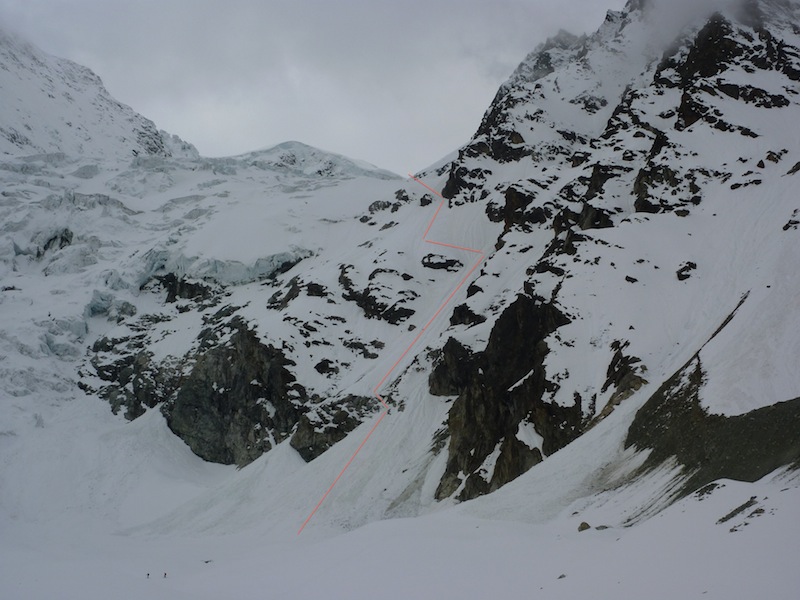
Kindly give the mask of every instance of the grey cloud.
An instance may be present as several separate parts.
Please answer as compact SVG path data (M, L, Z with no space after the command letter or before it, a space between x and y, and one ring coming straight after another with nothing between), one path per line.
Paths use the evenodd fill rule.
M363 159L401 173L420 169L465 142L476 129L497 88L531 49L561 27L577 32L594 30L601 22L606 9L621 9L625 0L428 0L269 1L257 0L139 0L135 3L112 0L25 0L0 0L0 17L45 50L86 64L100 75L113 95L162 126L196 144L205 155L221 155L239 153L293 139Z

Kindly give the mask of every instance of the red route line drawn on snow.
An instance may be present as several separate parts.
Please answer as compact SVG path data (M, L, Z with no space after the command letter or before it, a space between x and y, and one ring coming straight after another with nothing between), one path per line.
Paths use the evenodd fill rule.
M428 239L430 231L446 199L441 194L413 175L409 174L410 178L423 186L441 199L438 206L423 235L422 240L426 243L469 252L478 255L478 259L422 328L413 340L397 359L373 389L373 394L380 402L383 408L379 417L356 450L344 466L303 523L298 531L298 535L301 533L314 516L341 478L351 465L383 419L388 413L389 407L378 391L401 362L416 344L428 328L439 316L444 309L472 275L485 258L484 254L481 250Z

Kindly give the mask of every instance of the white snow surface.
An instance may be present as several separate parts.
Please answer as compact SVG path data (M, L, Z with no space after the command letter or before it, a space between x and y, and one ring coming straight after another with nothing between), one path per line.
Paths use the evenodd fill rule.
M127 425L111 416L98 401L76 400L64 407L42 407L43 427L27 419L13 436L3 436L1 460L0 594L7 599L84 598L208 598L253 596L265 593L285 598L417 598L511 596L531 593L555 599L614 593L622 597L675 598L675 594L723 599L762 594L781 599L793 598L800 581L794 562L800 547L800 481L797 474L778 472L754 484L722 480L710 494L689 496L633 527L625 526L641 509L669 493L675 477L666 470L612 492L599 493L600 479L624 476L585 459L605 453L613 432L606 432L573 451L552 456L534 470L487 498L420 516L375 521L356 529L342 528L344 515L372 512L376 497L359 481L376 458L388 472L393 448L374 448L342 491L348 500L330 509L341 517L323 527L323 519L298 537L295 528L310 500L316 500L318 479L304 472L323 465L306 465L284 445L242 470L203 463L170 434L157 410ZM344 455L337 446L321 460L334 467ZM584 520L593 528L579 533L577 527ZM722 520L747 502L752 502L734 516Z
M787 174L800 157L798 105L759 111L721 97L714 100L725 119L760 132L754 139L696 124L693 131L675 132L666 114L681 98L646 92L633 101L642 118L668 131L677 145L665 161L724 174L703 180L703 201L685 213L637 214L629 188L636 171L609 181L592 204L610 211L615 227L587 230L576 255L558 259L574 276L532 272L554 233L544 228L508 230L486 218L486 204L455 199L445 203L427 238L479 250L487 257L470 281L482 291L468 295L465 284L451 300L487 317L481 324L449 326L449 309L429 325L382 389L396 402L300 536L297 530L377 419L372 416L320 457L306 464L285 441L242 469L203 462L171 432L158 408L129 422L77 382L96 383L89 363L96 339L130 335L144 315L160 317L148 330L148 348L156 360L177 360L195 347L205 319L229 305L267 342L286 351L298 381L328 402L350 393L368 396L473 265L475 253L422 241L439 201L423 187L364 163L294 142L232 158L203 159L182 141L158 133L169 153L133 156L135 129L157 130L125 106L111 100L91 73L2 34L0 74L4 98L0 164L0 599L99 598L367 598L608 597L795 598L800 587L800 476L782 469L753 484L726 480L674 503L683 477L677 464L639 475L646 453L623 448L627 430L638 409L662 383L698 352L707 378L700 397L708 412L734 416L800 396L800 309L797 181L800 176ZM547 339L546 374L560 383L547 401L569 406L575 393L596 399L591 419L610 401L614 388L602 391L615 341L627 341L646 383L588 432L493 494L463 503L433 500L448 454L430 450L454 399L429 394L432 354L451 336L475 351L484 349L496 317L523 291L525 281L544 299L558 289L559 307L572 321ZM564 58L563 68L531 82L513 76L507 88L527 102L509 110L526 144L539 149L568 147L556 132L563 127L586 137L599 137L627 84L651 81L656 64L643 32L613 13L589 44L585 62ZM497 203L511 182L538 192L536 205L556 206L559 190L589 172L545 151L537 162L493 163L483 185ZM203 282L225 298L217 307L168 302L151 279L166 272ZM414 314L395 324L365 317L362 309L343 297L342 279ZM645 155L653 142L629 129L595 148L587 164L618 164L620 146ZM778 76L728 71L726 80L781 91ZM485 168L482 160L454 157L425 171L425 184L442 189L450 159ZM460 261L459 270L427 269L420 261L431 252ZM529 447L541 448L541 435L526 422L515 435ZM569 99L607 98L598 112L585 112ZM689 261L697 265L683 281L675 273ZM314 369L325 358L339 369L334 373ZM497 453L483 463L490 478Z

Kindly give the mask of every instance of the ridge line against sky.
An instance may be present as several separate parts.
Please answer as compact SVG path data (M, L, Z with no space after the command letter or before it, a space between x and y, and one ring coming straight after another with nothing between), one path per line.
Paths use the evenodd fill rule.
M602 22L606 11L623 9L626 0L429 0L348 0L343 2L260 0L140 0L134 3L110 0L0 0L0 24L28 39L44 51L83 64L97 73L113 96L155 122L157 126L190 141L205 156L236 155L292 139L369 162L398 173L420 170L469 141L498 88L532 49L562 28L577 34L594 31Z

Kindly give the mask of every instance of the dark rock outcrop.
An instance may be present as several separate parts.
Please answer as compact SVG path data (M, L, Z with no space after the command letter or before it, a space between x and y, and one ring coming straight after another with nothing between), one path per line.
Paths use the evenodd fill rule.
M481 192L480 197L484 197L489 194L484 195L481 184L491 172L481 168L471 169L466 168L456 161L452 163L448 180L442 190L442 196L447 199L452 199L462 192L469 192L477 190ZM475 200L474 194L468 195L470 200Z
M300 455L305 461L309 462L316 458L345 437L362 422L365 416L372 413L381 406L377 399L361 396L349 395L340 400L325 404L302 415L299 420L296 430L289 443Z
M126 353L113 362L97 365L97 373L100 378L110 383L99 390L100 396L109 402L115 414L124 408L125 419L132 420L144 414L146 408L153 408L171 396L177 389L179 377L174 365L169 363L155 364L152 360L152 354L144 350L138 352Z
M682 85L685 87L697 79L714 76L721 72L735 59L743 55L745 50L732 38L732 25L721 15L715 14L699 32L690 48L685 60L677 66L676 70L680 76Z
M279 350L261 343L256 334L247 328L242 321L234 320L231 324L233 332L226 342L216 345L198 357L190 373L182 383L174 401L163 407L170 429L187 443L195 454L209 461L242 466L252 461L291 434L301 415L300 407L305 401L305 390L295 382L295 377L285 368L291 364Z
M456 259L437 254L430 253L423 257L421 262L424 267L432 269L437 269L445 270L449 272L455 272L463 267L463 263Z
M581 230L613 227L613 223L608 212L593 206L587 202L584 206L578 218L578 225Z
M628 341L623 342L615 341L611 346L614 354L607 370L607 378L601 389L601 394L613 387L614 391L598 416L599 419L605 418L613 411L615 407L635 393L648 382L641 376L646 370L639 358L625 353L629 345Z
M697 354L693 359L666 381L638 412L629 429L625 445L650 452L643 466L644 470L655 468L673 456L682 465L687 478L683 486L683 495L691 493L714 480L725 478L754 482L780 467L796 464L800 467L800 398L784 401L740 415L727 417L708 413L701 405L699 395L706 379L700 358Z
M486 321L486 317L476 313L469 308L465 303L454 307L450 320L450 325L463 325L472 326Z
M688 261L683 263L676 273L678 280L683 281L690 278L692 273L697 267L696 262Z
M467 499L495 490L541 461L542 455L538 448L530 448L516 437L520 424L527 419L545 439L544 453L553 452L575 438L581 423L581 407L564 409L543 401L544 393L554 385L546 379L543 364L548 348L544 340L553 331L569 322L556 306L541 299L520 295L501 315L496 322L484 351L472 354L452 338L446 343L439 363L432 373L429 382L431 393L458 396L450 411L448 419L449 446L447 466L435 495L440 499L450 496L464 484L458 499ZM482 471L485 461L498 448L498 454L491 473Z
M668 166L661 164L650 164L639 171L633 186L633 192L636 198L634 205L636 212L656 213L667 208L660 194L654 194L652 190L665 188L674 189L679 185L680 181L676 172Z
M202 301L211 299L214 294L212 288L208 285L202 282L189 280L171 273L155 277L155 279L166 290L167 294L166 301L171 303L181 299L197 301Z
M434 368L429 379L429 389L432 394L440 396L456 395L467 385L473 370L471 363L472 359L472 353L451 336L445 344L441 351L438 363Z
M353 302L362 309L367 318L381 319L395 325L406 320L414 314L414 310L401 305L405 302L404 298L390 304L380 299L380 286L374 282L359 290L348 274L353 269L353 265L340 265L339 283L344 290L341 298ZM409 289L402 293L408 298L414 298L418 295Z
M178 360L167 360L157 363L153 360L152 353L146 349L147 339L146 330L161 320L155 315L146 315L137 323L131 325L129 334L119 337L102 337L92 345L93 356L90 361L96 376L105 383L96 390L100 397L109 402L115 414L123 409L125 418L132 420L142 415L147 408L152 408L172 397L177 390L180 383L180 366Z

